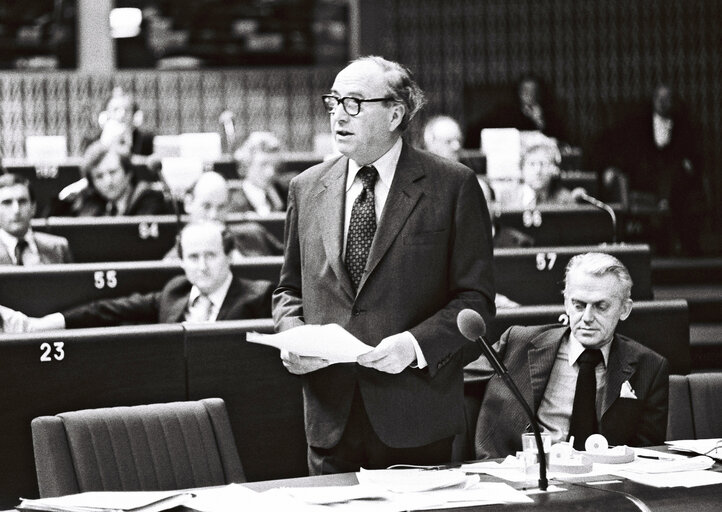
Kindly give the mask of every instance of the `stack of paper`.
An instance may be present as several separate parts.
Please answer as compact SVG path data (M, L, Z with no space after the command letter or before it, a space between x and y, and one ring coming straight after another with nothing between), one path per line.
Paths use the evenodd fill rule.
M665 442L671 450L689 453L694 453L711 457L718 460L722 460L722 438L712 438L710 439L682 440L670 441Z
M191 492L168 491L159 491L157 492L89 492L58 497L37 499L23 499L17 509L22 510L48 512L157 512L164 511L185 503L195 497Z

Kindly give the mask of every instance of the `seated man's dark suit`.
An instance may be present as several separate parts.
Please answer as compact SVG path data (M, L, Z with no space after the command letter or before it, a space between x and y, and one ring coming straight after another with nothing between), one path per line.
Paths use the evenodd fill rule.
M668 403L668 363L665 358L631 339L615 334L609 354L606 389L601 406L600 433L606 437L610 445L648 446L663 444L666 434ZM512 326L503 334L496 347L511 376L535 414L542 400L561 341L571 333L566 326L549 325L530 327ZM529 421L522 408L500 378L495 374L488 383L480 411L475 440L475 455L479 458L497 458L512 454L521 449L521 434L526 431ZM629 381L637 399L619 397L624 381ZM484 359L478 362L483 372L493 372Z
M99 300L62 312L66 323L66 328L76 328L109 326L127 324L144 324L183 322L188 302L189 294L192 286L185 276L177 276L168 282L161 291L144 294L134 294L127 297ZM271 294L273 290L273 283L266 281L256 281L238 278L234 278L218 313L217 320L230 320L264 318L269 318L271 314Z
M33 231L32 236L37 247L39 259L42 264L49 264L70 263L73 261L69 247L68 240L64 237ZM0 240L0 265L8 265L14 263L10 255L6 246Z

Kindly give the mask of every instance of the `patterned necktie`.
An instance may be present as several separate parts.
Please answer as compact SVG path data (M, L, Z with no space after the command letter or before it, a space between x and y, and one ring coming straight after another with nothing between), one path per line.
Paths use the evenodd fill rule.
M210 319L213 307L213 303L207 295L201 294L194 301L192 310L190 312L188 320L190 322L208 322Z
M578 357L579 371L577 381L572 413L570 421L569 436L574 436L574 448L578 450L584 450L587 437L594 433L598 433L598 424L596 410L596 379L595 368L603 359L600 349L587 349Z
M23 259L24 251L28 246L28 242L24 239L18 239L15 249L15 253L16 265L20 266L24 265Z
M353 204L347 238L345 261L352 283L354 291L356 291L364 273L367 260L376 229L376 222L374 186L379 174L373 166L364 166L359 170L357 175L363 185L363 189Z
M114 202L108 202L106 206L106 214L109 216L117 216L118 214L118 208L116 203Z

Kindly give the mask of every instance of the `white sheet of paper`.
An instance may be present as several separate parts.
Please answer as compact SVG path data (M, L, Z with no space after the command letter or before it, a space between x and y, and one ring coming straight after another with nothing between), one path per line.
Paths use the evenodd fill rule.
M202 512L239 512L239 504L243 504L242 508L243 512L265 512L275 510L295 510L306 512L327 510L304 504L286 495L266 492L258 493L239 484L231 484L226 486L197 491L196 497L183 506Z
M684 452L688 452L711 456L718 459L722 458L722 438L711 438L709 439L683 440L668 441L665 443L670 449Z
M247 333L247 341L271 346L300 355L324 358L332 363L355 362L359 356L375 348L364 343L337 324L328 324L324 325L305 325L297 327L275 334L263 334L252 332Z
M129 510L150 505L165 499L177 498L170 502L158 503L158 510L168 509L191 500L193 495L189 492L179 491L159 491L115 492L108 491L102 492L88 492L50 498L45 498L34 500L23 500L21 506L36 507L36 510Z

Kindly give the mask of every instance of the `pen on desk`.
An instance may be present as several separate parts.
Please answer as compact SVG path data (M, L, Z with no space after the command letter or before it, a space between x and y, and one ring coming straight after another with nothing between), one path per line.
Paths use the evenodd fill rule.
M637 454L637 457L641 458L657 460L661 460L668 461L675 460L674 458L668 457L657 456L651 455L647 455Z

